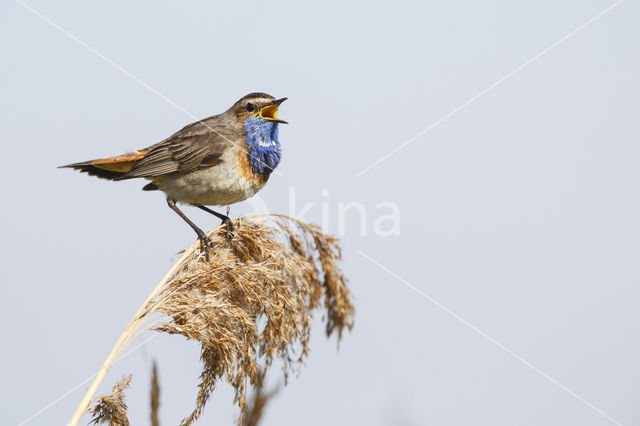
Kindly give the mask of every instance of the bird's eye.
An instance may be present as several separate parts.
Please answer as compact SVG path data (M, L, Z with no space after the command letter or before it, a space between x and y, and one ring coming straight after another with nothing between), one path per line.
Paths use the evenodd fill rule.
M254 105L251 103L247 103L245 109L246 107L246 111L251 112L253 112L255 109Z

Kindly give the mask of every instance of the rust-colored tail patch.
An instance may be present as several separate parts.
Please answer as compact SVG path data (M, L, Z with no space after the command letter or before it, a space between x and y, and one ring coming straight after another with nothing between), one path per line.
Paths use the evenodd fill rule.
M146 155L147 150L138 150L133 152L122 155L66 165L59 167L64 168L72 168L89 174L101 178L113 180L130 171L138 161Z
M88 163L92 166L105 170L122 173L128 173L139 159L143 158L147 151L138 150L128 154L100 159L94 160Z

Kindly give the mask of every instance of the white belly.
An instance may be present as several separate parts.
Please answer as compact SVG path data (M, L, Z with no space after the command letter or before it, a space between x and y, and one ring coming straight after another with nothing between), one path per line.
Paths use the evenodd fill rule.
M229 149L222 157L222 162L215 166L181 175L167 176L162 176L151 179L168 197L176 201L197 205L228 205L242 201L254 195L263 187L267 179L253 178L246 170L242 170L242 165L237 159L238 155Z

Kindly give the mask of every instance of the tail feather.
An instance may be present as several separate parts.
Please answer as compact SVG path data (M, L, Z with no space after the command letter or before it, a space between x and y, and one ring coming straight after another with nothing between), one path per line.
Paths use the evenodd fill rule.
M58 167L60 168L72 168L81 172L87 173L88 175L110 180L117 180L115 179L124 173L106 170L93 166L90 161L88 162L71 164Z
M111 180L118 180L133 168L137 161L139 161L148 152L147 151L137 151L128 154L76 163L60 166L60 168L72 168L96 177Z

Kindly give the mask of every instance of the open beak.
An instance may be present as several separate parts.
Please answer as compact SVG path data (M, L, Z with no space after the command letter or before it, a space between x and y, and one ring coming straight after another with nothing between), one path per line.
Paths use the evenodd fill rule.
M274 121L278 123L288 124L286 121L282 120L277 117L277 112L279 105L288 98L282 98L274 101L261 109L259 114L261 118L266 119L264 120Z

